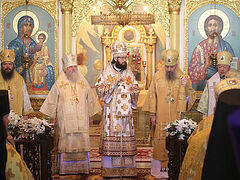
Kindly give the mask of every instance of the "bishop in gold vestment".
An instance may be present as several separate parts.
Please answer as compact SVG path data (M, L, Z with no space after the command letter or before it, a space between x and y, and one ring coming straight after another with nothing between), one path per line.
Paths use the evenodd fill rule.
M100 148L100 152L102 155L102 176L106 177L137 176L135 157L137 153L134 128L133 123L133 115L132 109L136 107L139 90L138 84L131 70L127 66L126 59L127 55L126 50L126 44L122 42L117 42L112 44L111 48L113 55L113 59L107 66L103 72L98 79L96 84L97 90L98 95L100 100L104 102L104 110L102 126L102 131Z
M2 50L0 53L1 66L0 83L0 89L3 90L8 90L9 97L10 109L12 110L19 115L27 115L34 111L33 110L31 105L30 100L25 83L24 79L22 77L18 72L14 70L14 65L15 55L14 51L7 49L6 50Z
M184 74L177 65L178 56L178 52L175 50L166 50L162 52L162 56L164 63L160 68L158 72L154 75L145 101L143 107L143 111L149 111L152 116L152 124L156 126L153 139L153 158L152 165L151 174L156 177L167 177L167 175L160 174L161 162L168 160L168 154L165 145L166 133L164 129L170 122L179 119L182 112L185 112L191 108L195 100L195 92L192 88L192 84L187 75ZM187 98L188 100L188 107L187 104Z
M240 77L232 77L221 81L216 85L215 90L215 97L217 101L215 113L210 115L205 119L200 122L188 140L188 146L183 162L179 176L179 180L184 180L219 179L239 179L239 169L237 173L236 170L237 156L240 154L233 150L236 147L234 143L234 139L231 138L232 133L230 127L229 118L235 111L239 110L240 106L239 100L240 96ZM207 171L204 175L204 165ZM210 154L206 154L208 149L209 151ZM209 163L206 167L206 162ZM208 158L204 157L208 155Z
M89 117L91 117L95 114L101 111L101 107L97 99L88 83L81 73L79 73L77 66L76 57L70 54L66 54L63 59L64 67L64 71L60 73L59 77L53 86L42 106L40 110L43 113L51 117L52 118L56 118L57 134L57 148L58 154L56 162L57 169L59 170L59 174L78 174L83 173L88 175L90 167L89 156L90 147L89 130Z

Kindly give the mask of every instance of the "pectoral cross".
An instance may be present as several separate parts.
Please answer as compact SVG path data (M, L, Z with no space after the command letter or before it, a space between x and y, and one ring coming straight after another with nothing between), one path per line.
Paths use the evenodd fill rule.
M121 130L121 127L118 123L115 127L116 130L119 131Z
M170 102L174 103L175 99L173 97L169 96L166 97L166 102L169 103Z
M127 79L127 85L133 84L132 83L132 81L130 76L128 76Z
M77 98L76 96L75 101L78 105L79 101L78 96Z
M122 94L121 97L124 101L127 97L127 95L126 94Z
M113 75L108 75L107 78L107 82L109 83L113 83L114 79L112 76Z
M120 107L125 111L128 109L127 105L126 104L122 104L124 105Z

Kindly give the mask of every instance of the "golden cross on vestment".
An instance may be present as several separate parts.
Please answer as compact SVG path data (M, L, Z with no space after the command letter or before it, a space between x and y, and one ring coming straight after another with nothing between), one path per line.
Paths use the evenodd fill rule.
M18 166L20 170L21 173L23 169L21 162L20 164L20 162L16 162L16 166Z
M122 48L123 47L122 44L117 44L116 47L118 49Z
M7 176L10 180L13 176L14 179L15 175L15 174L12 173L12 168L9 168L7 172L6 173L6 178Z
M62 88L66 88L68 84L68 83L63 82L65 81L61 81L59 87Z
M9 150L8 153L10 153L12 158L14 157L15 153L13 150Z
M125 112L128 108L129 107L125 104L124 103L122 107L121 105L121 110L122 108Z
M108 75L107 78L107 82L109 83L113 83L114 79L112 75Z
M127 85L133 84L132 83L132 81L130 76L128 76L127 79Z
M124 101L127 97L127 95L126 94L122 94L121 97Z
M77 83L82 87L80 88L83 88L85 87L85 85L84 81L81 81Z
M121 130L121 127L118 123L115 127L116 130L119 131Z

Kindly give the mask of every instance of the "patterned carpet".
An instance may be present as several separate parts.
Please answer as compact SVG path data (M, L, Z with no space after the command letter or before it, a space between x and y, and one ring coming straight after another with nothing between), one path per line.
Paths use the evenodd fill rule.
M138 174L138 178L136 179L144 179L143 177L150 173L150 168L152 156L152 147L138 147L137 150L136 163ZM91 147L90 158L91 166L92 168L91 173L92 175L96 175L101 174L101 156L98 151L98 147L93 147L92 149Z
M90 161L92 169L91 168L90 175L82 177L83 176L76 176L72 175L64 176L59 176L57 175L53 176L53 180L96 180L100 180L104 179L101 176L101 156L98 151L98 147L93 147L91 148L90 157ZM137 177L133 178L123 178L123 180L127 179L128 180L132 180L130 179L137 180L144 180L146 176L150 174L150 169L152 154L152 147L138 147L137 150L136 164L137 168ZM119 180L116 178L114 178L114 180Z
M137 154L136 161L139 162L151 162L152 154L152 147L138 147L137 150ZM99 153L98 147L93 147L91 148L90 157L90 161L92 162L96 162L101 161L101 155Z

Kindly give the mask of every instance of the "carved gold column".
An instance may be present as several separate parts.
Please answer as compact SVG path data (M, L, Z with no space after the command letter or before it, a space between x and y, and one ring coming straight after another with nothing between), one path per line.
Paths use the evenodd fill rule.
M180 23L179 14L180 12L181 0L169 0L169 7L170 25L170 47L171 49L175 49L179 51L179 41L180 29L179 25Z
M62 30L63 38L62 36L63 40L62 42L63 44L63 55L65 55L67 53L71 53L72 51L72 0L60 0L62 13L63 15L62 17L63 21L62 19L63 32Z
M147 75L146 82L147 80L146 85L146 89L148 89L150 85L152 78L152 73L153 75L152 69L153 71L153 61L152 56L153 50L153 46L152 44L148 44L147 46L146 44L147 61Z

